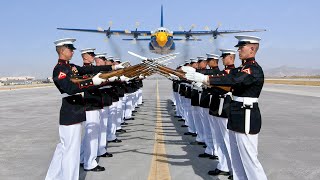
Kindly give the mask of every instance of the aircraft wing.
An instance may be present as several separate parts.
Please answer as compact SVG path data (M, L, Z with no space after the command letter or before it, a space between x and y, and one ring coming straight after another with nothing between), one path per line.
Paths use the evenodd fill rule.
M109 35L115 34L116 35L129 35L146 36L151 35L151 31L147 31L133 30L134 31L126 30L110 30L110 28L105 30L103 29L82 29L64 28L56 28L59 30L76 31L83 32L100 33L106 34Z
M173 35L179 35L183 36L184 35L215 35L228 34L237 33L252 32L256 32L267 31L264 29L255 29L253 30L219 30L203 31L173 31Z

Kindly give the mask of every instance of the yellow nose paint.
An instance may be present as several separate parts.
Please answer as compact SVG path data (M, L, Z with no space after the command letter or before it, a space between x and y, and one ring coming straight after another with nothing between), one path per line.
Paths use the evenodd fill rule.
M156 35L156 40L158 44L160 47L164 47L168 40L167 35L165 32L158 32Z

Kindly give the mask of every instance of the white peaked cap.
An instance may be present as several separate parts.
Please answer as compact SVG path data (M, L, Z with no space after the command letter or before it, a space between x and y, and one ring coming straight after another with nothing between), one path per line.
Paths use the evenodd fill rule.
M188 64L192 62L189 60L185 60L185 64Z
M219 59L220 56L215 54L207 53L206 56L207 54L207 59Z
M241 35L238 35L234 37L238 39L238 44L234 47L244 46L242 45L249 44L255 44L260 43L258 42L262 39L261 38L254 36Z
M121 62L120 58L114 58L113 60L116 62Z
M97 58L106 57L107 53L97 53L96 55L95 53L95 58Z
M220 49L220 50L222 54L220 57L224 56L222 55L236 54L237 51L232 49Z
M113 56L109 56L105 59L109 60L113 60L115 58Z
M88 53L95 53L93 52L97 49L93 48L87 48L80 50L81 54Z
M72 44L72 46L74 41L75 43L76 39L72 38L63 38L65 39L60 39L55 41L54 44L57 46L62 46L66 44Z
M194 58L190 58L191 63L195 63L198 62L198 59Z
M199 56L197 57L198 61L205 60L206 60L204 56Z

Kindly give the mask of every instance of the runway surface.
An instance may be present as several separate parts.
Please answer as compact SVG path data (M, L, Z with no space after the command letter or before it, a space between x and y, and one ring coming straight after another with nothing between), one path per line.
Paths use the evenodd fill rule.
M99 158L99 164L107 168L105 172L85 172L81 170L81 179L92 180L108 179L113 180L140 180L151 179L160 173L169 179L175 180L228 179L224 177L212 177L206 174L210 170L214 170L217 163L213 160L197 158L198 154L203 153L204 147L189 144L196 138L183 135L186 129L179 127L183 124L173 117L174 111L171 102L172 93L170 81L163 79L157 81L155 77L149 80L145 80L143 91L144 103L135 115L135 120L128 121L129 125L124 127L128 133L118 134L123 143L110 143L108 151L115 156L111 158ZM320 92L318 87L279 85L272 85L266 84L259 100L263 119L262 130L259 136L259 158L269 179L280 180L320 179L320 148L319 123ZM61 100L58 90L54 87L24 89L8 91L0 91L0 142L0 179L12 180L23 179L42 180L45 176L54 151L58 142L58 116Z

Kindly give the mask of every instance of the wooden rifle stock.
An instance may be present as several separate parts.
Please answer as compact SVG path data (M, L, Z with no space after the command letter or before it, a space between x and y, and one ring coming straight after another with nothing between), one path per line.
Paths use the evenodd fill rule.
M141 66L131 71L129 71L123 74L125 76L130 78L135 77L141 74L142 71L148 68L147 66L143 65L141 65Z
M122 69L116 70L109 72L105 72L101 73L99 77L103 79L107 79L114 76L120 76L126 72L126 71L130 71L134 69L139 67L141 65L139 64L132 66ZM87 80L94 78L92 77L84 79L75 78L71 78L71 81L74 83L80 83Z
M181 79L186 79L185 76L185 72L179 72L174 70L167 67L162 66L158 66L158 69L162 72L166 74L170 74L169 73L173 74L177 76ZM223 90L229 92L231 91L231 87L227 86L221 86L209 85L211 86L207 86L209 87L222 89Z
M185 73L183 72L179 72L167 67L161 66L157 66L160 71L166 74L172 74L177 76L181 79L186 79L185 77Z

